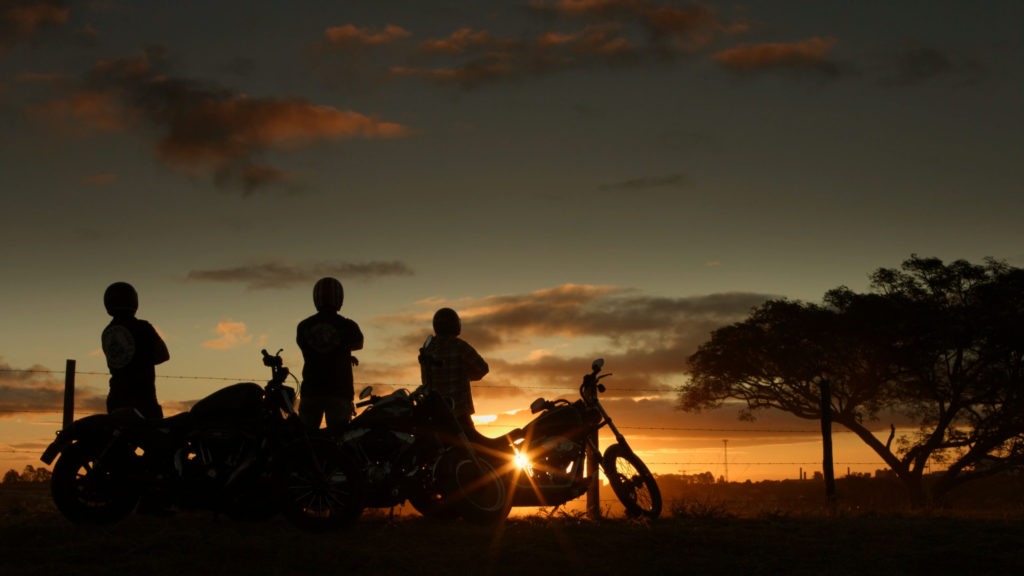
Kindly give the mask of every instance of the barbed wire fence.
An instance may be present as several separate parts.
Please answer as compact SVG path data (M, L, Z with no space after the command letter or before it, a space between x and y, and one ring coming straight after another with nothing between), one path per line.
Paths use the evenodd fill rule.
M651 431L683 433L753 434L777 434L819 436L822 430L815 428L756 428L736 427L638 426L620 425L621 430ZM722 459L718 461L653 461L647 462L650 467L683 466L731 466L740 468L747 467L786 466L822 466L822 461L739 461ZM0 368L0 374L41 375L73 377L78 375L108 377L109 372L83 371L74 370L70 375L67 371L44 369L22 369ZM263 380L258 378L187 375L158 375L156 379L226 382L250 382ZM529 386L494 384L477 384L474 388L483 389L542 390L550 392L560 391L575 392L575 386ZM0 407L0 414L32 413L47 414L59 414L63 408ZM836 466L884 466L883 462L835 461ZM664 388L618 388L619 391L642 393L666 393ZM35 451L10 447L0 447L0 454L31 454ZM478 424L477 428L509 428L505 425L490 424ZM88 414L97 413L91 410Z

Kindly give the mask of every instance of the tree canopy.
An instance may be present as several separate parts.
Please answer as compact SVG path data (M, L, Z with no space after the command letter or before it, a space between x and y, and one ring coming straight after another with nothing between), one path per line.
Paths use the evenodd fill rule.
M820 382L825 377L831 386L831 420L856 434L883 459L918 501L941 497L958 483L1024 465L1024 271L990 258L980 265L961 260L949 263L913 255L898 269L880 268L871 275L871 291L859 294L844 286L828 291L820 304L781 299L768 301L753 311L747 320L718 329L689 359L692 379L678 390L680 409L692 411L717 407L727 400L741 400L747 406L740 416L751 419L759 409L779 409L809 420L822 418ZM897 430L894 425L886 441L876 436L869 425L890 413L914 424ZM928 468L939 470L935 483L926 484L922 477Z

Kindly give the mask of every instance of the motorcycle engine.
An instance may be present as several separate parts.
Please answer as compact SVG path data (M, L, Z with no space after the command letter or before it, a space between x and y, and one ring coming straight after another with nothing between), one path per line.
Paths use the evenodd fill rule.
M220 483L226 481L234 471L254 458L259 446L258 439L235 429L208 429L195 434L185 448L179 451L176 458L175 466L183 477L206 482Z
M366 464L364 475L367 482L372 485L380 485L389 481L397 481L392 476L392 467L402 468L403 454L413 443L414 439L412 435L401 432L389 430L377 430L363 436L359 440L359 447L364 456Z
M529 450L535 474L542 473L552 480L564 480L571 479L576 472L576 463L581 460L580 456L585 448L580 444L563 436L550 436L543 439Z

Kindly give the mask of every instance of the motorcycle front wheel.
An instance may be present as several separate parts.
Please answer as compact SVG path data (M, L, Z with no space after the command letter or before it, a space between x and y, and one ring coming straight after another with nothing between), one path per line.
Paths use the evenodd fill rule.
M59 511L72 522L82 524L109 524L121 520L132 512L140 499L140 491L127 480L127 460L111 466L106 460L101 461L99 455L101 451L97 448L75 443L64 450L53 469L51 480L51 495Z
M625 507L626 515L631 518L643 517L654 519L659 516L662 508L662 497L656 481L647 467L631 449L620 444L612 444L604 453L602 464L612 490Z
M287 451L281 484L283 514L293 525L309 531L320 532L338 529L355 523L364 509L363 495L357 466L331 442L324 440L300 444Z

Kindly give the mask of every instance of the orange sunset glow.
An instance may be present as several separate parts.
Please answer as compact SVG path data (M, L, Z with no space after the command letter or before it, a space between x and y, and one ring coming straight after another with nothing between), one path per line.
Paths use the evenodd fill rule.
M478 429L494 437L526 424L535 397L574 399L593 359L605 359L604 407L654 474L710 474L730 481L796 479L823 470L821 422L769 409L743 421L739 402L695 413L679 410L679 389L691 382L689 359L715 330L742 321L767 300L818 302L834 287L867 292L872 271L921 256L1024 266L1024 162L1024 5L1017 1L870 6L841 2L679 2L668 0L430 2L91 2L15 0L0 2L0 160L4 202L0 328L0 471L43 465L38 458L61 426L67 360L75 360L75 416L104 412L109 376L99 337L108 320L101 297L111 281L128 281L139 291L139 311L167 342L171 359L155 369L158 399L169 416L230 383L268 380L259 350L278 351L295 375L302 372L295 325L314 311L311 290L319 277L334 276L345 285L341 314L358 322L366 339L354 371L356 390L371 385L377 393L419 385L417 354L438 308L451 306L462 316L464 335L491 367L473 389ZM832 427L836 474L871 474L888 466L862 440L836 424ZM915 433L915 422L884 413L868 425L878 438Z

